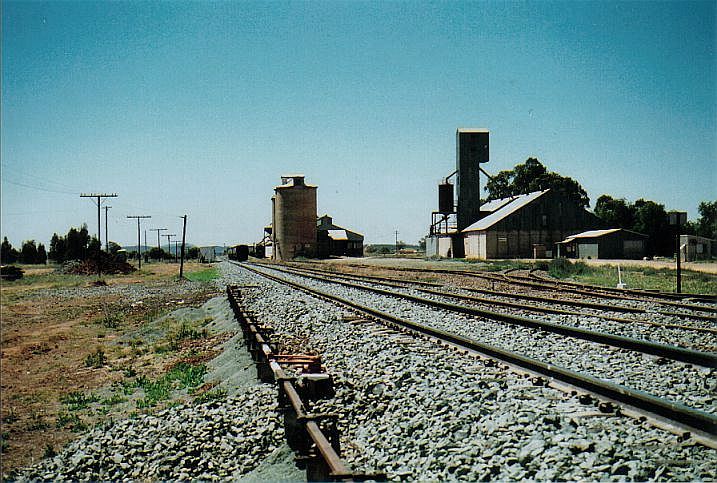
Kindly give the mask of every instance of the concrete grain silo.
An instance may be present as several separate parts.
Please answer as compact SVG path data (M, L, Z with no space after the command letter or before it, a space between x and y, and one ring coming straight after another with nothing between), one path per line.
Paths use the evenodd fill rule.
M284 175L280 186L275 187L275 193L272 199L273 236L273 250L272 259L280 261L293 259L298 256L315 257L316 253L317 233L317 187L305 184L304 175Z

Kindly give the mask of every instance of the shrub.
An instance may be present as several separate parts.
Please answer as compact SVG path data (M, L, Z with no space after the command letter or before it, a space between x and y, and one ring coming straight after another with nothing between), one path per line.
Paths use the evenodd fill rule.
M589 267L583 262L578 261L572 262L563 257L560 257L552 260L549 265L548 271L550 275L556 278L566 278L571 276L582 275L589 272Z
M104 352L102 349L98 348L95 352L88 355L85 360L85 366L87 367L100 368L104 366L106 361L106 357Z

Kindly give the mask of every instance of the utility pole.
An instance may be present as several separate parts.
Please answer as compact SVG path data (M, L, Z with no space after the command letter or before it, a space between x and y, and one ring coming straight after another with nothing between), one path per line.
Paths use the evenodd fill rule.
M97 238L101 245L101 229L100 214L101 208L100 210L101 203L102 198L110 198L119 196L115 193L109 194L87 193L89 194L80 194L80 198L96 198L97 211L98 227Z
M167 228L153 228L149 230L152 231L156 231L157 233L158 244L156 248L161 249L160 236L160 232L168 230Z
M183 227L182 244L181 248L180 269L180 276L179 274L180 281L183 277L183 265L184 259L185 243L186 229L187 215L182 215L183 221Z
M176 237L176 234L167 234L161 236L167 237L168 243L168 252L170 255L171 257L171 242L170 238L172 237Z
M398 252L398 237L399 231L397 230L395 230L395 253L397 256Z
M108 210L113 207L105 205L107 206L103 207L105 208L105 225L106 231L105 229L106 252L110 253L109 252L108 241Z
M145 215L128 215L127 218L137 218L138 240L138 248L137 252L138 258L138 266L141 270L141 237L140 220L142 219L151 218L151 216Z
M178 247L179 241L177 240L175 240L175 263L179 262L178 261Z
M668 217L667 221L669 226L672 227L675 233L675 245L676 267L676 292L680 294L682 290L681 263L681 257L680 234L681 227L687 222L687 212L675 211L671 211L667 213Z
M147 245L147 231L145 228L144 233L144 246L146 249Z

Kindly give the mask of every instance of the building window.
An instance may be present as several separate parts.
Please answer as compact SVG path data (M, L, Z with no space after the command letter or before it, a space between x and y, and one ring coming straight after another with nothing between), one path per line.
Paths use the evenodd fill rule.
M547 227L548 225L548 215L546 214L542 214L541 217L541 226L543 227Z

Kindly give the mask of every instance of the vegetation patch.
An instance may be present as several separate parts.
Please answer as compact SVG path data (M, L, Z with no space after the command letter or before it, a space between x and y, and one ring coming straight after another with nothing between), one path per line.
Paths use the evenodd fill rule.
M58 414L56 423L56 427L59 429L69 428L74 432L81 432L87 429L87 427L76 413L62 412Z
M592 272L592 269L583 262L579 261L572 262L565 258L562 257L551 260L548 266L548 272L552 277L562 279L577 276L586 275Z
M657 290L665 292L674 292L676 288L676 270L667 268L639 267L621 267L622 281L627 284L628 288L636 289ZM609 287L616 287L619 280L617 266L587 266L587 268L567 276L572 280L582 283L593 285ZM717 293L717 276L706 273L682 270L682 291L686 293L711 294ZM551 276L556 276L550 271Z
M213 267L208 269L195 272L189 273L185 276L188 280L196 282L208 282L215 279L219 277L219 273L217 269Z
M198 395L194 400L194 404L200 404L212 401L218 401L225 400L227 396L227 392L225 389L217 388L203 393Z
M104 352L100 347L96 351L88 355L85 359L85 367L100 368L104 366L106 362L106 356Z
M75 411L87 408L91 403L97 402L101 399L97 395L93 394L84 394L84 393L75 391L68 394L60 398L60 402L64 404L69 411Z
M107 328L115 329L118 328L124 319L124 315L120 312L108 312L101 317L96 320L96 324L97 323Z
M145 376L141 376L136 379L136 386L142 388L145 397L137 403L138 408L146 408L155 406L160 402L169 399L171 392L175 390L189 389L190 391L202 384L203 378L207 371L207 367L203 364L199 365L193 365L181 362L176 365L168 372L158 379L151 380Z

